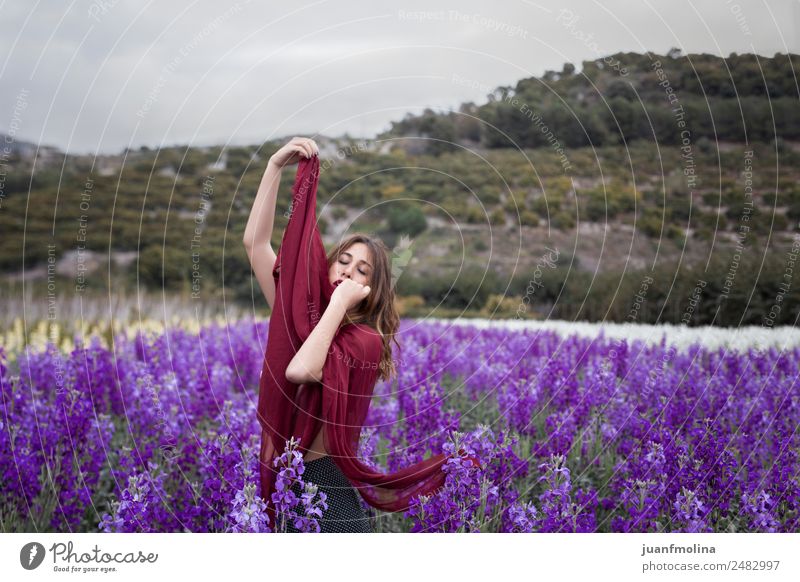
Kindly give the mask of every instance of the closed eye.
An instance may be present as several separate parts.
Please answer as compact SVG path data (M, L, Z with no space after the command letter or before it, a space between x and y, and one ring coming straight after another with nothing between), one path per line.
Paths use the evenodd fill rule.
M366 276L369 274L365 272L360 268L359 267L358 272L361 274L365 276ZM345 265L350 264L340 259L339 262L340 264Z

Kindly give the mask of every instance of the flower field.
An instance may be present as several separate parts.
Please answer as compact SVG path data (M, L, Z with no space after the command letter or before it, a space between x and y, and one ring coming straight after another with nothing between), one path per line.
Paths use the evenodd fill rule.
M386 513L369 508L375 532L447 532L799 532L800 486L800 389L800 347L735 350L616 337L569 334L547 330L487 328L403 320L399 337L403 350L394 354L400 378L378 384L361 440L360 456L378 469L393 471L435 453L464 451L447 463L445 488L427 498L417 498L406 512ZM83 342L59 336L51 342L25 343L6 336L0 350L0 474L0 522L3 531L114 532L267 532L264 502L260 499L257 460L261 432L254 412L268 325L264 320L245 319L158 330L113 329ZM293 478L302 481L302 458L291 446L280 459L282 474L273 504L302 531L315 531L326 500L309 482L300 498L289 489ZM467 460L468 454L481 459L478 467Z

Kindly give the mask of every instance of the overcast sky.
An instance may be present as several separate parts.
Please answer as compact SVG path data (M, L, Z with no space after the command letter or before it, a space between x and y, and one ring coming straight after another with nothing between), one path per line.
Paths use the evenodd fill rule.
M253 144L277 137L315 134L372 137L408 112L454 108L464 101L484 102L490 90L551 69L560 71L564 63L596 59L620 51L665 53L672 47L724 56L734 53L799 53L800 0L614 0L594 1L506 0L492 4L469 0L404 2L376 0L358 2L342 0L270 2L88 0L62 1L10 0L0 4L0 80L0 133L12 132L18 140L57 146L71 153L117 153L127 146Z

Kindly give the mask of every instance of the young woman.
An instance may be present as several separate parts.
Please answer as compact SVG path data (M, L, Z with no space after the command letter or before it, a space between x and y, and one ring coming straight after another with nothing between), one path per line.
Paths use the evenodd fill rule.
M262 431L260 458L261 495L267 506L273 528L276 520L272 497L278 475L274 463L291 437L300 441L299 448L305 463L304 481L315 483L327 496L328 508L319 521L322 532L369 532L369 522L359 500L358 494L371 506L388 511L406 510L413 496L431 494L443 485L445 474L441 469L448 458L442 453L391 474L381 474L358 459L358 444L375 383L396 374L390 344L399 326L388 251L382 241L364 234L351 235L326 254L316 223L316 191L319 174L319 149L312 139L294 138L270 158L246 227L244 241L254 273L272 310L260 385L258 415ZM280 174L285 165L299 164L292 195L290 218L277 255L270 246Z

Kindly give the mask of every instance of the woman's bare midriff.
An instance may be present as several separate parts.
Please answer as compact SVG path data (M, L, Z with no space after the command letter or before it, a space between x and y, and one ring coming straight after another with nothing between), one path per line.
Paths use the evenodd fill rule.
M323 428L320 429L308 451L304 457L304 463L310 462L310 461L327 456L327 452L325 451L323 437Z
M303 458L304 464L311 461L328 455L328 454L324 447L323 433L324 427L321 427L305 456ZM298 390L298 397L305 387L305 385L301 385Z

